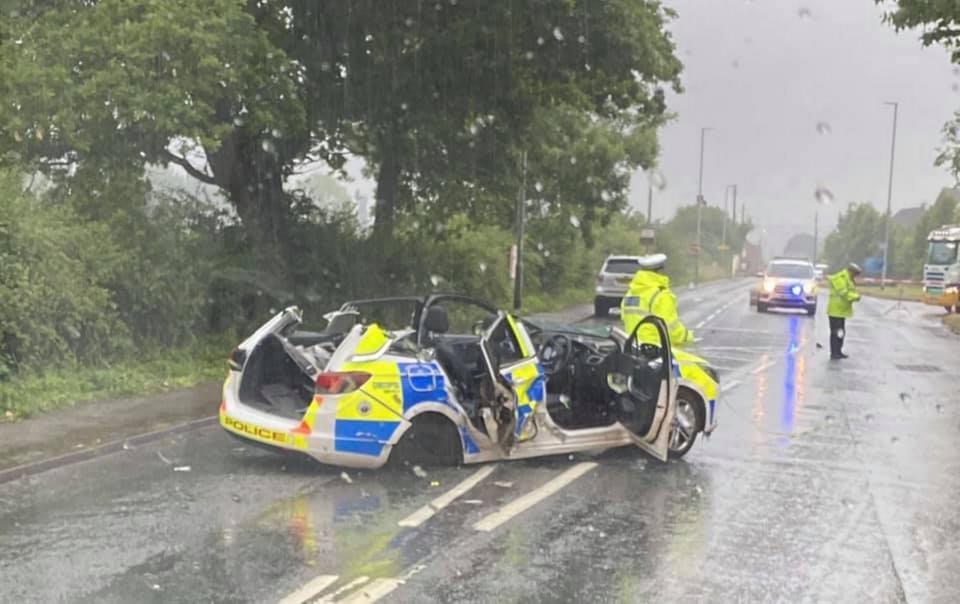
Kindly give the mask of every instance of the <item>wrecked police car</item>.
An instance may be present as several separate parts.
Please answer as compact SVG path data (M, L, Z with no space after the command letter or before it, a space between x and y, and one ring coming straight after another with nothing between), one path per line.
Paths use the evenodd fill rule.
M614 329L595 332L524 322L483 302L455 294L424 297L390 298L350 302L324 318L328 321L323 331L303 331L303 314L296 306L285 309L259 328L232 353L219 416L222 427L235 436L277 448L303 452L325 464L377 469L393 455L436 463L470 463L596 450L633 444L662 460L685 455L699 431L712 430L716 385L708 392L680 384L685 378L671 351L664 322L651 316L640 324L654 324L662 340L659 347L637 343L636 334Z

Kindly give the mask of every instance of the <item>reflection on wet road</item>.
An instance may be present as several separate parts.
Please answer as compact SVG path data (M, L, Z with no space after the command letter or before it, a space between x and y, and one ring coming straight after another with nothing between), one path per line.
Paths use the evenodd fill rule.
M429 470L425 477L404 469L357 473L255 451L214 429L190 432L162 442L0 486L0 601L170 602L273 602L296 592L295 602L318 596L339 601L598 601L957 601L960 522L955 503L960 493L956 341L932 324L921 307L888 314L890 304L868 299L848 326L850 360L833 364L818 343L827 341L826 319L783 313L759 314L747 306L746 287L725 285L683 293L680 312L689 325L702 322L696 351L720 368L724 391L716 434L697 445L685 461L661 464L630 448L596 454L502 463L437 505L436 500L476 474L480 467ZM408 520L424 507L431 510L421 522ZM478 531L491 516L503 522ZM515 502L537 495L527 508Z

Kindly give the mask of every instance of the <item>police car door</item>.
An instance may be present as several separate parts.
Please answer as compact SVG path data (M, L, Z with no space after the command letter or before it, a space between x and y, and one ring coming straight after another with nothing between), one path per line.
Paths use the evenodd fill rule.
M676 402L677 386L669 337L664 321L652 315L643 319L628 336L621 349L616 355L608 375L608 384L615 393L614 408L618 420L630 433L636 445L663 461L667 460L671 429L676 413ZM659 346L648 346L638 342L638 332L643 325L653 325L659 336Z
M518 421L518 398L515 388L502 374L500 365L501 353L493 343L494 336L497 332L510 327L507 323L507 315L501 311L494 321L483 333L480 339L480 344L487 375L487 381L482 389L483 407L481 411L489 436L497 442L504 451L508 451L515 444Z

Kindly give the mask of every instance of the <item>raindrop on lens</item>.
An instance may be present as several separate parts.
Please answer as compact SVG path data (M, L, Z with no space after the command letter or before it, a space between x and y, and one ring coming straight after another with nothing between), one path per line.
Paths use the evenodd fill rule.
M541 182L537 181L536 183L535 181L534 187L537 192L542 192L543 188L543 186Z
M433 286L436 287L440 284L441 280L441 277L437 275L430 275L430 280Z
M812 18L812 11L807 7L801 7L797 12L798 17L802 19L807 19Z
M537 42L538 45L541 46L545 43L545 41L543 37L538 37Z
M580 228L581 224L579 218L573 215L571 215L569 219L569 222L573 228Z
M648 175L649 180L654 189L661 191L666 188L667 184L666 180L663 174L658 170L651 170Z
M554 27L553 31L553 35L556 40L559 41L563 41L564 37L562 31L559 27Z
M822 135L830 134L832 131L830 124L824 121L819 121L816 126L817 132Z
M485 273L487 269L487 265L486 263L481 261L479 264L479 268L481 272L481 273Z
M528 60L532 60L534 56L534 53L531 51L527 51L525 54L525 58Z
M823 205L827 205L831 204L834 200L834 196L830 190L822 186L818 186L815 191L815 197L818 203Z
M571 165L575 165L577 163L577 159L575 156L571 156L570 159L570 163Z

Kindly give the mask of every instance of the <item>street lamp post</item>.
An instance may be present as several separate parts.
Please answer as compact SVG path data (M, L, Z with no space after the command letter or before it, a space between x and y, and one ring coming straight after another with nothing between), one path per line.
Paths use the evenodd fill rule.
M701 234L702 236L702 206L704 205L703 192L703 173L705 133L713 128L703 127L701 131L698 185L697 208L696 256L695 257L695 283L699 284L700 278Z
M898 102L887 102L884 104L893 106L893 120L888 187L888 195L885 222L884 239L882 272L881 279L881 290L885 289L885 285L887 274L890 232L891 212L892 190L894 163L897 126L898 112Z
M728 217L728 197L727 193L731 190L733 191L733 209L734 221L736 216L736 205L737 185L733 184L726 187L724 197L724 204L723 211L724 209L722 228L722 245L725 250L726 246L726 233Z

